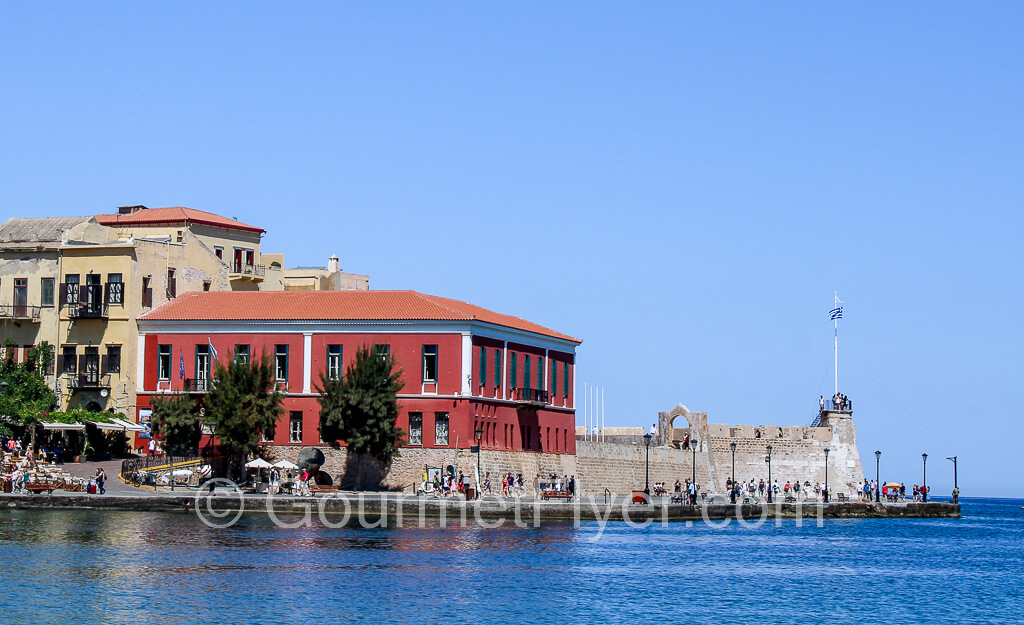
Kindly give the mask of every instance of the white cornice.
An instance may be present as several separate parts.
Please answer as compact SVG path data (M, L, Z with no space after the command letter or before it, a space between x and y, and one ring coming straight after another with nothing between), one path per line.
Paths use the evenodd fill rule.
M573 353L578 343L541 334L474 320L461 321L441 320L273 320L209 320L171 321L140 318L138 322L139 331L146 333L183 334L226 334L243 333L266 334L300 334L305 333L320 334L331 333L375 334L382 333L415 334L465 334L525 344Z

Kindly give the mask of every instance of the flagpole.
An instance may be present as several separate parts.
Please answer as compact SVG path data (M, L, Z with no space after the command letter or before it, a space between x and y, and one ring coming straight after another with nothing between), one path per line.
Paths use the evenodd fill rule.
M835 344L834 351L835 373L835 393L838 394L838 318L834 317L834 324ZM835 300L834 307L838 308L838 301L837 290L834 294Z

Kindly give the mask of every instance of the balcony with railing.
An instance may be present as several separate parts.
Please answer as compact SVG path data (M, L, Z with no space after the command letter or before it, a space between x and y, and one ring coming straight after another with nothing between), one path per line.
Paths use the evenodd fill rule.
M90 302L82 303L76 306L70 306L68 309L68 316L72 319L104 319L109 317L109 305L101 301L99 302Z
M205 393L216 386L215 381L208 378L184 378L184 388L185 392L194 393Z
M109 317L110 306L123 306L124 300L124 287L122 282L111 282L104 284L78 285L74 283L61 283L61 306L67 308L69 319L105 319Z
M237 262L232 262L230 269L229 279L249 279L259 281L264 280L266 267L264 265L248 264Z
M0 318L22 321L39 322L41 313L41 307L37 306L15 305L0 305Z
M512 390L512 399L518 403L533 405L547 405L549 402L549 395L548 391L540 389L535 389L517 388Z
M64 374L67 379L67 388L77 390L88 390L111 389L110 375L106 374L102 375L97 372L83 373L69 373Z

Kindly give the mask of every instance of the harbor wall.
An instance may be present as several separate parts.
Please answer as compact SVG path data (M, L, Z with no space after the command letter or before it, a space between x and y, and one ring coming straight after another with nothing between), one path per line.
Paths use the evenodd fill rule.
M678 478L682 482L695 476L704 493L723 494L733 466L732 443L736 443L735 476L741 482L768 480L767 446L771 444L771 478L782 487L787 481L825 483L826 449L828 449L828 482L834 496L842 494L854 499L864 476L850 412L825 412L818 427L707 424L704 413L692 414L690 428L674 428L674 417L665 420L662 431L673 433L654 439L648 451L641 436L632 432L617 434L612 441L588 440L587 435L577 435L576 455L483 449L479 455L482 479L489 471L494 490L500 489L501 476L510 473L523 475L525 489L532 490L533 476L574 475L579 493L599 496L604 494L623 495L644 488L649 465L649 483L664 482L670 491ZM455 468L472 476L478 456L467 449L424 449L404 447L388 467L364 458L361 465L343 449L320 448L327 459L322 468L341 488L354 488L361 470L363 488L379 485L386 489L411 491L419 484L425 467ZM269 446L271 460L287 459L295 462L303 446ZM677 434L696 442L683 449Z

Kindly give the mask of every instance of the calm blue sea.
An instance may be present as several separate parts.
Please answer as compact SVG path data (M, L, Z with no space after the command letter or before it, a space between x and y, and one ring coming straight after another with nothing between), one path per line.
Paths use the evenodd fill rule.
M0 623L321 623L345 621L421 623L575 623L588 622L841 623L1024 622L1024 501L967 499L961 520L844 520L798 526L791 520L749 528L733 523L723 528L678 524L641 529L610 523L597 541L598 524L570 525L548 524L538 528L397 528L381 529L309 527L279 528L263 515L247 515L231 529L210 529L192 515L63 511L0 511Z

